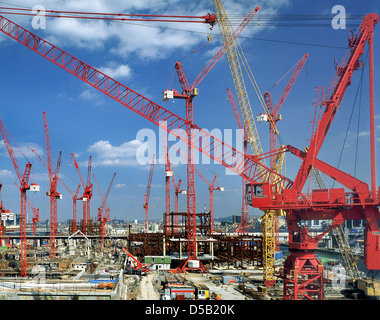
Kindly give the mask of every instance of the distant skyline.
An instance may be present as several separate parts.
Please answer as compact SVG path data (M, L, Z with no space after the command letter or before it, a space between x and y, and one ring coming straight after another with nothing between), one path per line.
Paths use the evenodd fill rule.
M162 131L142 117L124 107L7 36L0 34L1 60L0 98L2 103L0 116L12 138L11 143L17 154L20 167L23 172L27 160L17 151L16 142L32 165L31 181L41 185L40 193L28 192L28 198L40 211L40 220L49 219L49 198L44 194L49 188L48 171L28 148L34 149L46 160L42 112L47 112L54 168L62 150L61 179L74 193L80 182L70 154L74 154L79 164L82 176L86 181L88 158L92 156L92 169L104 195L115 171L116 175L107 203L111 211L111 219L144 219L143 201L149 174L149 163L139 164L138 157L148 157L144 150L149 134L154 138L156 158L161 160L155 165L151 190L149 215L153 219L161 219L165 208L164 166L162 160L161 140ZM339 62L347 50L348 29L334 29L329 20L333 18L332 7L342 3L349 18L380 11L380 3L375 0L363 2L326 0L315 2L296 0L270 0L264 1L224 0L224 6L231 19L241 18L259 5L260 10L243 32L239 39L247 59L262 93L270 88L274 102L280 97L288 76L277 86L272 86L307 52L309 57L281 110L282 120L278 124L278 144L290 144L300 149L308 145L314 116L315 88L321 86L328 87L335 73L335 61ZM160 95L164 89L181 89L174 66L180 60L190 84L222 45L217 25L211 31L207 24L135 22L131 23L46 18L46 29L33 29L31 17L3 15L8 18L178 115L185 118L185 103L179 100L163 102ZM368 65L364 68L362 92L358 91L362 70L356 71L320 153L320 159L369 183ZM227 59L223 56L200 84L198 96L194 98L194 122L202 129L220 133L222 139L230 139L233 147L240 148L236 121L227 98L226 87L235 92ZM131 1L81 0L66 2L55 0L14 0L0 5L30 8L37 5L53 10L185 15L202 15L215 12L212 1L156 0ZM214 191L214 217L240 215L242 198L242 182L239 176L228 174L223 166L212 161L208 163L200 156L200 163L197 167L210 182L217 173L216 186L224 186L224 192ZM19 192L14 184L18 181L2 140L0 146L0 181L3 185L1 195L5 208L14 213L20 210ZM380 132L380 118L379 103L380 81L377 70L380 50L380 25L375 26L375 89L377 150L379 154ZM72 196L59 184L57 189L64 197L58 201L58 222L72 218ZM207 185L196 175L197 212L204 212L204 206L209 207ZM287 155L285 175L294 180L301 162L292 155ZM264 152L269 151L268 123L256 123ZM182 179L181 189L186 189L186 164L173 164L175 180ZM101 201L92 174L93 196L91 203L91 218L95 217ZM246 81L254 116L263 111L247 78ZM179 195L180 211L186 212L186 195ZM299 16L308 16L308 20L298 26L293 19ZM82 220L82 202L77 200L77 217ZM353 24L359 25L360 19L347 20L347 28ZM171 186L171 204L174 211L174 187ZM261 216L261 212L250 208L250 215ZM289 19L283 26L275 18ZM169 148L179 141L169 140ZM28 217L31 222L32 212L28 207ZM269 15L270 21L265 20L265 15ZM380 182L378 167L377 182ZM329 188L333 182L327 181Z

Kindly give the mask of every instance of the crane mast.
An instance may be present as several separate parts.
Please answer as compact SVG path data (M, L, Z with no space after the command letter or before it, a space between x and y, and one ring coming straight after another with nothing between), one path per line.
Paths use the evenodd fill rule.
M247 202L246 193L246 187L247 181L243 176L242 183L242 200L241 217L241 221L238 228L241 232L245 233L249 233L249 207ZM230 103L232 108L239 128L243 136L243 146L244 154L248 154L248 142L247 135L237 108L235 100L231 91L228 87L227 92Z
M240 109L245 131L252 155L262 155L263 151L257 130L256 125L245 84L241 66L239 59L239 54L237 46L238 39L231 41L232 27L221 0L214 0L214 5L218 20L218 24L223 41L227 46L227 51L226 53ZM266 210L262 217L263 249L264 283L268 286L273 286L275 283L274 267L275 261L275 241L276 237L275 232L275 216L276 212L272 210ZM266 175L263 169L260 179L265 182L272 175ZM248 211L244 206L244 199L243 204L244 215L248 217ZM265 165L265 160L263 157L260 162Z
M167 134L165 130L163 130L163 146L164 150L165 166L165 215L166 219L165 224L165 233L169 235L170 233L170 222L171 224L170 217L170 179L173 175L173 171L171 169L171 165L169 156L168 151L168 141ZM178 219L177 215L175 219Z
M308 54L305 54L297 63L292 69L295 68L289 79L280 97L275 106L273 105L270 92L266 91L263 96L268 110L269 112L266 118L269 123L270 147L271 152L277 148L277 137L278 133L277 127L277 123L281 118L279 112L296 80L304 65L308 57ZM274 163L274 159L275 155L273 154L270 159L270 166L273 167Z
M193 139L193 98L198 94L196 88L191 88L183 71L182 66L179 62L176 62L175 67L183 91L182 94L175 95L176 98L185 99L186 107L186 123L187 145L187 224L188 254L188 259L182 264L181 269L185 271L188 261L197 259L196 245L196 196L194 176L194 154L192 145Z
M26 206L27 202L26 191L29 190L35 191L39 191L39 186L33 184L29 185L29 179L30 177L32 164L29 161L26 165L23 175L14 152L9 139L5 126L2 120L0 118L0 132L9 155L13 166L20 183L19 189L20 191L20 277L27 277L27 251L26 253L27 245L27 237L26 233L27 223L27 217Z
M217 173L215 176L212 182L210 183L199 170L195 167L194 166L195 171L202 180L208 185L209 195L209 201L210 221L210 233L212 234L214 231L214 199L213 195L215 190L225 191L224 190L224 188L219 186L220 187L215 187L215 183L217 178Z
M145 194L144 195L144 202L143 207L145 210L145 232L148 232L149 230L149 204L150 192L153 174L153 171L155 163L155 154L154 154L151 162L149 175L148 182Z
M98 209L98 220L101 224L101 239L103 247L104 247L105 230L105 223L110 221L109 210L107 207L106 201L107 201L110 191L112 185L116 174L116 172L115 172L112 178L108 188L104 197L102 193L96 178L94 174L93 175L101 200L101 204L99 208Z
M239 59L239 54L237 46L238 39L231 41L232 28L227 14L221 0L214 0L214 5L217 15L219 28L224 43L228 43L226 53L240 109L244 126L245 132L249 146L253 155L262 155L263 151L257 130L255 120L252 111ZM263 249L264 283L268 286L273 286L275 283L274 267L275 261L275 251L276 247L275 243L276 237L275 230L276 212L272 210L266 210L262 217ZM272 176L265 175L264 172L260 180L265 181ZM244 215L248 217L248 211L244 206L244 199L243 204ZM265 164L265 159L261 159L261 163ZM270 159L274 159L272 155Z
M75 194L73 193L61 179L59 179L59 181L66 190L71 194L73 202L73 213L72 230L72 234L74 234L77 230L77 208L76 201L78 200L78 196L81 185L79 184L75 193Z
M90 181L91 173L91 155L89 158L88 165L87 178L87 182L85 183L82 176L77 162L73 153L71 153L75 167L81 182L82 186L84 190L82 197L78 199L83 200L83 217L82 224L83 234L86 234L88 230L88 226L90 219L90 201L92 197L92 189L93 185Z
M50 140L48 124L46 113L47 112L43 112L44 133L45 139L45 145L47 156L47 162L48 172L49 176L50 190L47 194L50 198L50 257L55 259L55 252L56 246L55 241L57 230L57 199L61 199L61 194L57 192L57 185L59 177L59 171L61 163L61 158L62 152L59 153L56 170L53 170Z

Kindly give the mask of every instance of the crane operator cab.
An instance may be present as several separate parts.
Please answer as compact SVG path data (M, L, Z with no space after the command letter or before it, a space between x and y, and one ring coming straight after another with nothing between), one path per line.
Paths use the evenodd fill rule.
M271 204L272 203L272 199L273 189L275 189L273 194L276 194L276 185L270 184L272 183L266 182L268 183L255 183L247 184L246 187L246 191L247 203L251 206L259 208L263 206L265 207Z

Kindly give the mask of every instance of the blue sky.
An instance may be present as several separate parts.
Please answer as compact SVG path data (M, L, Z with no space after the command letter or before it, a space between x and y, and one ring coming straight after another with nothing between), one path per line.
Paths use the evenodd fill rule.
M79 182L70 153L75 154L83 176L86 180L88 157L92 155L92 168L104 195L115 171L116 177L107 202L111 212L111 218L126 219L144 219L143 200L149 173L149 164L141 165L136 161L136 152L143 142L136 140L139 133L149 131L155 133L158 145L159 129L152 124L13 40L1 34L0 43L3 58L1 62L0 97L2 104L0 116L9 132L33 164L31 181L41 185L41 192L28 195L34 206L40 208L40 220L49 219L49 198L44 195L49 188L47 171L37 158L25 148L29 146L45 156L42 112L47 112L54 166L62 150L61 178L74 192ZM161 92L166 88L181 89L173 65L180 60L190 84L221 46L216 25L211 32L207 25L179 23L129 23L59 19L47 19L45 30L32 30L30 17L5 16L66 51L182 117L185 117L184 101L161 102ZM240 38L241 45L262 92L271 87L307 52L309 57L305 66L281 110L283 120L278 124L280 143L293 145L301 149L307 145L314 113L315 86L329 86L334 74L334 56L339 61L346 52L347 42L347 29L334 30L326 21L323 26L316 26L318 21L310 20L306 25L296 26L290 21L288 26L247 26ZM212 1L132 1L80 0L63 2L56 0L16 0L9 2L0 2L3 6L20 6L30 8L37 4L53 10L189 15L202 15L215 12ZM236 121L227 98L226 88L234 89L226 57L222 58L199 85L199 96L194 99L194 121L199 127L211 130L237 129ZM243 16L255 7L260 5L259 13L275 15L315 15L330 17L333 5L343 4L348 15L363 15L373 12L379 13L379 2L375 0L362 3L355 1L303 1L297 0L265 1L225 1L227 14ZM355 107L340 166L343 171L354 174L355 166L354 158L357 152L356 176L369 184L368 68L365 68L359 127L358 122L359 99ZM216 185L225 187L224 193L214 191L214 216L218 217L241 213L241 179L237 176L226 175L224 167L213 163L197 165L199 169L210 182L218 174ZM338 163L360 77L361 71L356 71L318 158L334 166ZM5 147L0 143L0 180L3 184L2 197L5 207L13 212L19 212L19 193L14 184L17 179ZM161 218L165 209L164 194L164 165L156 164L152 184L150 200L150 218ZM71 195L59 185L63 198L58 204L58 220L63 221L72 217ZM196 175L197 212L208 206L208 192L206 184ZM301 163L295 157L288 155L286 160L288 177L293 180ZM260 122L257 126L264 151L269 149L268 125ZM175 165L174 170L176 180L182 179L182 187L186 188L186 165ZM91 205L91 217L96 216L100 200L93 178L94 187ZM253 115L263 111L247 81ZM270 92L276 102L288 78ZM375 32L375 67L377 67L380 48L376 27ZM376 133L380 137L380 112L376 108ZM186 198L180 195L180 211L186 211ZM195 53L192 52L205 44L210 33L213 41ZM24 170L26 162L23 157L18 157L20 168ZM82 203L78 201L78 218L82 218ZM375 92L379 92L379 82L375 75ZM251 208L250 214L261 215ZM172 207L174 211L174 195L172 191ZM357 135L360 147L356 150ZM32 212L28 208L29 220Z

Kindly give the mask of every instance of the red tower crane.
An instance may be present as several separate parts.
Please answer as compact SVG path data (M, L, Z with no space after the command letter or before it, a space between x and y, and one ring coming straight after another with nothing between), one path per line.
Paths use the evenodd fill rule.
M57 230L57 199L61 199L62 195L57 192L57 185L59 177L59 171L61 163L61 156L62 152L59 153L56 169L57 170L53 170L52 161L51 149L48 124L46 114L46 112L43 112L44 131L45 137L45 144L47 156L47 162L48 172L49 176L50 190L46 195L50 197L50 257L55 259L55 253L56 245L55 241Z
M262 113L257 117L257 122L265 121L269 123L269 140L271 156L270 157L270 167L274 169L274 165L280 170L282 166L281 164L280 168L276 162L276 157L275 150L278 148L277 143L277 134L278 136L277 122L281 120L281 116L279 112L303 67L308 57L308 54L305 54L278 82L273 85L277 86L279 82L283 79L293 70L293 71L281 95L275 106L273 106L272 100L270 92L266 91L263 96L266 106L266 114ZM274 214L274 252L271 253L280 251L279 238L279 222L281 211ZM274 286L274 275L271 280L266 280L267 286ZM265 218L264 223L268 223L267 221Z
M82 196L78 199L83 201L83 219L82 224L83 234L87 234L87 230L90 219L90 203L92 195L92 190L93 186L91 182L90 183L91 171L91 156L89 157L87 175L87 179L86 184L84 181L80 171L79 168L78 164L73 153L71 153L74 163L76 169L81 182L82 187L84 191Z
M0 132L9 155L13 166L20 183L20 185L18 188L20 191L20 277L27 277L27 265L26 254L27 240L26 229L27 225L26 198L26 190L39 191L39 186L35 184L29 184L29 181L31 170L32 165L29 161L26 165L23 175L20 168L16 157L12 147L4 123L0 118Z
M104 197L94 174L93 175L94 179L96 183L101 200L101 205L98 209L98 220L101 224L101 238L102 244L104 247L105 228L105 224L110 221L110 211L107 207L106 201L107 201L111 187L115 177L116 173L115 171L108 188Z
M271 152L277 149L277 138L278 132L277 127L277 123L281 118L279 112L285 101L296 80L304 65L308 57L308 54L306 54L287 72L287 74L292 70L294 70L284 89L280 97L275 106L273 105L270 92L266 91L263 96L268 110L268 114L259 114L258 120L266 121L269 122L270 148ZM270 163L271 167L272 167L275 156L273 153L270 158ZM275 86L280 82L278 81L274 86Z
M170 233L170 222L171 224L170 217L170 179L173 175L173 171L171 169L170 157L169 156L168 149L167 134L165 130L163 130L163 145L165 157L165 210L166 222L165 220L166 230L165 232L168 236ZM176 218L178 219L177 215Z
M186 194L186 190L180 189L182 181L182 179L179 179L177 184L176 180L175 182L174 173L172 177L172 182L174 187L175 193L175 213L178 213L179 202L178 201L178 195L181 194ZM176 225L178 222L179 221L176 221Z
M223 55L227 49L227 45L223 45L222 47L201 72L191 85L189 84L180 62L176 62L175 67L182 90L181 94L174 90L165 90L163 93L163 100L166 101L171 98L184 99L186 107L186 119L187 155L187 225L188 257L179 267L180 270L184 272L188 269L199 269L203 271L207 271L197 258L196 249L196 197L194 181L193 143L194 139L193 128L193 98L198 95L198 89L196 88L216 63ZM242 22L232 35L232 39L236 39L248 23L260 8L258 7L251 11L248 15ZM199 261L194 265L199 265L199 268L187 267L188 261L197 260Z
M179 202L178 195L181 194L186 194L186 190L180 189L182 181L182 179L179 179L178 183L175 181L174 174L172 176L172 182L174 187L175 197L175 210L174 208L175 213L178 213L179 207ZM177 214L175 217L175 225L178 225L179 221L179 218ZM176 227L174 230L177 231Z
M217 190L224 191L224 187L215 187L215 183L217 178L217 173L215 176L211 184L198 169L194 165L194 170L203 181L208 185L209 193L209 201L210 221L210 232L212 233L214 232L213 223L214 225L213 212L214 212L213 207L213 202L214 204L213 197L213 191ZM174 146L173 146L176 151L180 154L180 156L184 159L179 149Z
M214 192L215 190L224 191L224 187L215 187L215 183L217 178L217 173L215 176L211 184L204 176L197 168L198 167L194 167L195 172L196 172L201 179L208 185L209 193L209 203L210 219L210 223L211 233L215 232L214 231L214 217L213 212L214 214L214 208L213 204L214 202L213 198Z
M0 207L1 222L0 225L0 234L1 236L5 236L6 229L5 228L5 221L9 219L11 220L12 218L15 219L13 213L10 213L10 210L4 208L2 197L1 196ZM2 237L0 241L0 243L1 245L6 244L6 241L4 237ZM3 184L1 182L0 184L0 197ZM34 228L34 223L33 226Z
M241 217L241 221L237 229L238 232L247 233L249 232L249 207L247 202L246 193L246 187L247 181L243 176L242 182L243 186L242 187L242 202ZM236 119L239 128L241 133L242 133L244 154L247 155L248 153L248 138L238 110L236 104L234 97L230 89L227 88L228 97Z
M72 234L74 234L77 230L77 208L76 201L78 200L78 196L81 185L79 184L75 193L75 194L71 191L65 183L60 179L59 180L59 181L64 188L71 194L73 202L73 215L72 230Z
M154 153L152 159L151 163L150 170L147 187L144 196L144 202L143 207L145 210L145 232L148 232L149 230L149 204L150 192L153 174L153 171L155 163L155 155Z
M36 222L39 222L39 208L36 209L33 204L32 204L28 198L26 198L26 201L33 213L32 221L33 229L33 236L37 235L36 234Z

